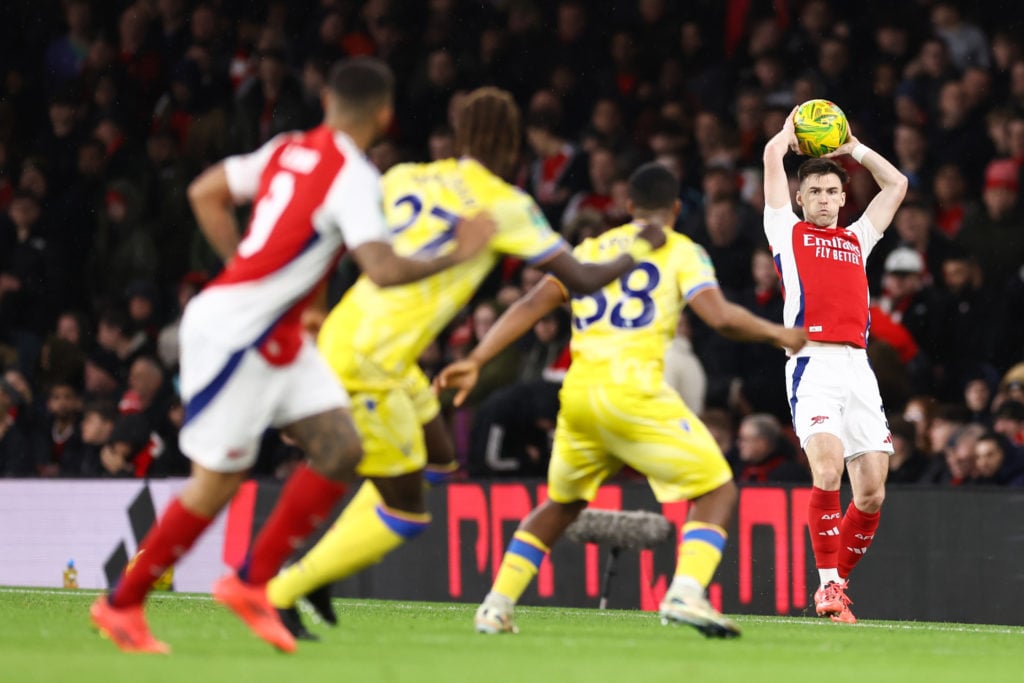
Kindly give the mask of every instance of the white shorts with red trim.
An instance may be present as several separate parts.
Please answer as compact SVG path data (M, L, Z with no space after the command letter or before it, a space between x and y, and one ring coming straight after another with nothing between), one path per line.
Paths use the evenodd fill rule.
M876 379L865 350L842 345L824 347L816 346L806 347L786 363L787 387L794 427L802 447L806 446L808 439L819 432L837 436L843 444L845 458L849 459L870 451L893 453L892 439Z
M191 460L208 469L220 472L238 472L250 468L255 462L264 432L270 427L283 427L310 416L350 405L348 395L309 339L304 340L301 350L292 362L284 365L272 365L254 347L235 349L226 348L187 324L187 315L181 329L181 390L186 416L179 438L180 448Z

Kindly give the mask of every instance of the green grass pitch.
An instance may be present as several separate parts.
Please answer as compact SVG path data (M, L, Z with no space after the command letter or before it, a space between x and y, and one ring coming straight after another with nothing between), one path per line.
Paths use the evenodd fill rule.
M155 634L175 647L171 657L121 654L88 626L87 609L96 592L0 588L0 682L104 683L118 681L145 683L267 682L286 683L393 681L461 683L518 681L567 683L687 681L855 681L859 682L1020 681L1024 675L1024 628L907 622L865 621L852 627L813 618L736 617L745 632L739 640L707 640L690 628L663 627L654 613L523 607L517 613L520 635L489 637L472 633L471 620L475 605L336 600L342 623L336 628L314 626L323 638L319 643L302 643L296 656L281 655L255 638L231 614L204 595L157 595L149 604L149 618Z

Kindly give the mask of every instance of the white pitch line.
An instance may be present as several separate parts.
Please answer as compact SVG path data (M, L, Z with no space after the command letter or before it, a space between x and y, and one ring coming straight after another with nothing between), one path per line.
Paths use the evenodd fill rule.
M945 624L930 622L906 622L884 623L860 620L854 628L872 628L876 629L962 633L988 633L1012 635L1024 635L1024 627L991 625ZM768 625L775 624L799 625L813 627L831 627L831 622L815 618L762 616L737 614L733 615L739 622ZM595 608L556 608L573 616L621 619L654 619L654 613L635 610L612 610L602 611ZM104 591L93 589L63 589L0 587L0 594L24 594L91 597ZM387 604L388 609L437 611L450 612L471 610L476 604L458 603L443 605L419 603L392 602ZM212 596L205 594L158 592L149 593L151 598L202 601L210 601ZM345 608L380 609L383 602L363 602L341 597L340 607ZM517 608L524 613L549 609L549 607L527 606Z

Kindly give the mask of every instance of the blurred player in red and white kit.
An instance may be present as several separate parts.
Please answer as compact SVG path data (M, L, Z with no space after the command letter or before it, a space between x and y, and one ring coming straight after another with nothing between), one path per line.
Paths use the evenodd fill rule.
M837 226L838 212L845 203L846 171L830 158L810 159L799 167L796 201L803 211L803 221L793 212L783 159L797 144L791 113L781 131L767 143L764 152L764 226L784 288L784 325L807 328L809 343L787 363L787 387L795 430L807 455L814 478L808 513L809 530L821 584L814 596L817 614L839 622L856 623L846 592L848 575L870 546L879 521L892 442L877 383L866 354L869 294L864 262L890 223L906 192L908 181L893 165L849 134L848 141L827 157L849 154L869 171L881 189L858 220L846 228ZM841 513L839 490L845 464L851 483L854 497L845 514Z
M282 134L251 154L231 157L201 174L188 191L201 230L228 265L187 307L181 326L181 385L186 417L180 438L182 450L193 460L192 478L149 533L116 587L92 605L92 622L123 651L166 652L170 649L150 634L141 606L154 581L189 549L238 488L255 459L263 431L276 426L301 446L310 459L293 474L240 570L215 583L213 596L236 612L260 637L284 651L293 651L296 643L267 600L265 585L292 551L330 512L352 478L363 451L348 409L349 398L303 331L300 318L318 285L330 274L346 246L367 277L381 287L415 281L473 257L494 234L493 221L482 215L459 222L450 248L432 261L403 258L393 252L384 220L378 174L364 157L365 150L388 126L392 117L393 77L386 64L362 57L337 64L323 94L325 124L305 133ZM255 202L248 230L240 242L232 203Z

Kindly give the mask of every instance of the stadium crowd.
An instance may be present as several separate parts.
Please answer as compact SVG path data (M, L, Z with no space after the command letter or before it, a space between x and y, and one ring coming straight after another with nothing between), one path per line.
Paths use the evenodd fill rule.
M523 0L265 0L7 1L0 31L0 476L147 477L187 474L175 437L185 415L176 388L178 320L185 304L221 266L198 232L185 193L195 174L227 154L251 150L281 131L315 126L321 119L319 92L331 63L348 55L376 54L389 62L399 78L395 126L369 153L382 173L396 163L453 156L451 121L468 89L490 83L511 91L522 107L526 135L517 180L571 244L625 221L625 178L639 163L656 159L681 179L683 212L676 228L706 248L728 297L764 317L782 322L782 296L762 230L761 151L794 104L819 96L842 106L859 138L890 157L910 180L909 196L867 265L873 298L870 354L887 408L895 446L889 480L900 483L1024 485L1024 208L1019 197L1024 164L1024 7L1003 3L776 0L587 2ZM666 362L666 377L711 428L741 482L810 481L792 436L781 351L731 343L684 315ZM569 316L559 311L487 366L467 408L448 409L458 453L469 476L542 475L568 355ZM466 354L506 307L541 277L538 271L506 259L470 306L420 360L429 373ZM283 478L302 454L268 433L255 474ZM840 224L851 222L874 192L871 175L854 163ZM335 302L356 275L346 262L329 287Z

